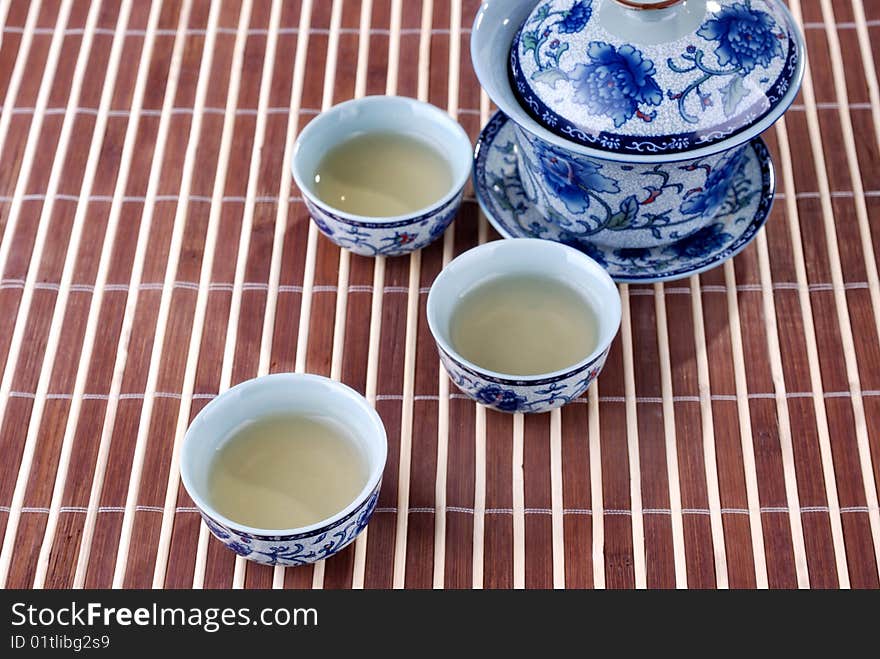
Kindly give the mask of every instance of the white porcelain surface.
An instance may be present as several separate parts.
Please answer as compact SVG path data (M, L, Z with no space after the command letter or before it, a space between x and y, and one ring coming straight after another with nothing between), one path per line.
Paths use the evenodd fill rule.
M371 96L342 103L319 115L308 124L296 141L291 165L292 174L319 229L338 245L365 256L396 256L424 247L441 235L457 214L464 187L471 172L472 160L472 145L463 128L446 113L432 105L408 98L392 96ZM413 214L382 218L360 216L338 210L322 201L315 192L314 179L317 168L325 154L336 145L352 137L371 132L394 132L412 135L434 146L438 152L446 157L452 173L452 184L447 194L435 204Z
M387 438L381 418L360 394L343 384L315 375L285 373L265 376L244 382L228 390L210 402L196 417L186 433L181 452L180 468L183 484L212 533L232 550L248 559L263 563L296 566L326 558L348 544L366 525L375 507L387 454ZM368 480L354 501L331 518L305 527L289 529L261 529L250 527L224 517L210 503L208 492L209 475L213 459L234 430L253 420L281 412L286 413L305 413L330 417L348 429L366 458L369 472Z
M614 1L597 3L596 11L601 23L608 32L626 41L648 44L655 44L673 41L696 30L705 15L707 0L681 0L676 4L668 7L664 6L648 11L638 11L622 3ZM655 5L665 5L664 0L655 0L643 3L648 7Z
M536 239L512 239L483 244L460 255L444 268L431 287L427 303L427 319L445 367L454 383L465 393L478 402L505 412L544 412L567 403L583 393L601 370L611 344L619 328L621 313L620 297L616 286L604 269L593 260L577 250L559 243ZM480 367L459 355L452 344L450 324L455 310L461 299L477 286L498 276L531 275L554 278L574 288L596 312L599 323L597 347L593 353L577 364L556 372L526 377L503 374Z

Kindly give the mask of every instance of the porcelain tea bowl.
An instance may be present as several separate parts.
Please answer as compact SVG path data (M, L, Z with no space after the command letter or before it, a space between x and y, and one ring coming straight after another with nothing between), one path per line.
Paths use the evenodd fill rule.
M727 201L732 182L743 167L747 144L779 118L796 96L804 72L804 40L785 6L772 0L488 0L479 10L472 34L472 59L478 78L492 100L515 123L515 153L522 201L537 208L543 224L529 232L586 250L659 248L683 239L704 228Z
M563 406L581 395L601 372L621 320L621 299L616 285L600 265L580 251L557 242L525 238L488 242L461 254L442 270L432 285L427 302L427 320L444 366L450 378L459 389L478 403L503 412L541 413ZM555 372L530 376L520 376L501 373L484 368L463 357L456 349L451 338L451 326L458 303L474 288L492 279L505 276L529 276L553 278L575 289L594 312L598 321L597 344L593 352L579 362Z
M391 96L370 96L341 103L320 114L307 125L295 142L291 167L293 177L318 228L337 245L363 256L398 256L423 248L442 235L457 214L472 166L472 145L464 129L446 113L435 106L410 98ZM398 133L411 136L427 142L446 158L450 170L452 183L446 194L434 204L411 214L385 217L370 217L357 215L337 209L322 200L315 190L315 176L323 156L331 149L347 139L367 133Z
M181 450L180 470L182 482L211 533L231 550L249 560L264 564L294 567L328 558L348 545L367 525L376 507L387 454L387 438L383 423L376 412L360 394L345 385L317 375L282 373L252 379L229 389L210 402L195 418L186 433ZM227 518L213 507L209 491L209 479L214 457L236 429L247 423L282 412L311 414L329 417L348 429L350 435L358 444L368 468L366 484L348 505L329 518L301 528L275 529L254 528Z

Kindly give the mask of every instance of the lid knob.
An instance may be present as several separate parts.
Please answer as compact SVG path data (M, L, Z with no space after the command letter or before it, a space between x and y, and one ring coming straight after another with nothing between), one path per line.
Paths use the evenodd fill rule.
M684 0L615 0L620 4L630 9L643 10L654 10L665 9L684 2Z

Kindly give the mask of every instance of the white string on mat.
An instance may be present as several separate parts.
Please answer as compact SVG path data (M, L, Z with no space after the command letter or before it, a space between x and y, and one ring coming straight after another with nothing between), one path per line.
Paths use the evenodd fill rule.
M590 516L595 512L590 508L563 508L562 512L564 516ZM709 517L712 512L707 508L682 508L683 515ZM672 511L668 508L643 508L642 515L672 516ZM553 512L551 508L540 508L530 507L523 510L526 515L543 515L552 517ZM801 506L802 514L820 514L829 512L828 506ZM472 516L475 508L460 506L447 506L447 512ZM722 508L721 515L749 516L749 510L743 508ZM789 510L786 506L779 507L769 506L761 508L760 512L764 514L788 514ZM841 507L841 512L847 514L868 514L868 506ZM486 508L485 515L514 515L513 508ZM22 514L50 514L49 508L26 506L22 508ZM64 506L60 508L61 513L86 514L87 508L83 506ZM124 512L124 506L99 506L98 513L116 514ZM434 514L436 509L432 506L410 507L410 514ZM164 513L163 506L138 505L135 510L141 512ZM609 509L602 514L613 516L628 516L633 513L627 509ZM176 506L176 513L198 514L200 509L193 506ZM376 514L396 514L397 507L376 507ZM0 506L0 512L9 512L9 506Z
M374 408L376 404L382 321L383 296L374 294L372 298L366 381L366 398ZM386 78L386 94L393 95L397 93L399 59L400 55L400 36L402 17L402 0L393 0L391 6L388 54L388 64ZM354 556L352 575L352 589L364 589L368 541L369 525L359 535L355 541ZM386 261L384 257L379 256L375 258L373 280L374 291L384 290Z
M857 152L853 125L849 110L849 104L843 55L839 36L835 27L835 17L830 0L821 0L823 18L826 24L826 34L830 50L835 93L840 108L838 112L852 185L860 238L867 276L877 338L880 339L880 280L871 233L870 220L866 204L863 179ZM860 412L854 409L857 421L857 443L861 472L868 508L876 569L880 572L880 512L877 489L872 462L870 442L866 427L861 425L865 413L859 401ZM875 93L877 82L873 59L866 66L866 72L874 78L868 82L869 88L873 87ZM820 128L814 111L807 114L808 124L813 123L819 133ZM860 42L865 29L859 24ZM876 105L873 128L877 129ZM875 139L880 141L880 134L875 133ZM857 14L857 19L861 21L861 16Z
M341 381L346 329L351 253L346 249L340 249L336 304L330 373L331 380ZM355 99L365 96L366 88L369 53L368 49L372 2L368 0L361 4L358 56L355 80ZM323 589L325 572L325 560L314 563L312 585L312 589Z
M707 490L707 499L710 515L714 569L717 589L729 589L729 579L724 529L721 513L722 504L720 494L718 468L716 454L716 441L712 403L711 384L705 330L705 326L700 279L699 275L694 275L690 278L692 315L694 326L695 353L701 418L703 461Z
M235 125L235 110L238 100L243 67L247 25L250 21L252 0L244 0L240 9L238 28L233 48L227 93L227 103L221 135L210 210L202 261L200 267L200 278L187 354L184 379L178 411L164 504L162 522L153 573L153 588L161 588L165 583L179 488L179 462L181 445L189 420L204 328L207 312L207 306L222 212L222 201L228 169Z
M626 431L628 452L631 508L632 512L633 562L634 582L637 589L646 589L647 583L644 526L642 514L642 501L641 478L635 379L634 374L633 341L629 287L626 283L620 286L622 306L622 316L620 333L623 361L626 416Z
M472 546L472 588L481 590L484 586L484 562L486 497L487 455L487 431L486 427L487 413L485 406L475 404L475 459L473 537ZM490 120L490 99L484 89L480 92L480 124L481 130ZM484 244L488 238L488 222L481 208L478 208L478 244ZM447 375L441 364L440 375L441 382L447 380L447 392L449 388Z
M145 202L141 213L140 222L126 301L113 369L108 401L101 428L101 434L89 498L88 511L83 528L74 579L74 588L82 588L86 580L98 507L102 492L116 420L119 397L127 361L129 344L133 330L139 294L139 288L146 260L160 176L163 168L164 153L170 126L172 106L179 82L186 39L182 33L188 22L192 7L192 0L184 0L178 19L179 34L174 41L162 109L149 176ZM122 201L128 179L137 131L127 129L123 154L122 166L116 185L108 223L117 223ZM144 62L143 54L152 54L153 40L149 39L151 53L147 53L146 39L140 65L149 69L149 60ZM143 89L137 101L139 107L143 100ZM138 128L130 123L128 128Z
M317 255L318 231L314 221L309 221L306 260L305 264L295 362L295 371L302 374L306 370L311 311ZM327 111L332 105L335 85L339 44L339 33L342 16L343 0L334 0L331 13L330 30L325 64L322 109ZM233 588L242 586L245 558L236 556L236 578L233 583ZM285 575L284 566L276 565L273 572L273 588L283 588ZM241 582L237 579L241 571Z
M37 387L37 393L25 439L0 553L0 587L5 587L17 536L21 508L23 504L37 443L45 397L54 364L44 359ZM52 219L54 204L48 200L42 206L23 290L7 355L0 399L0 428L3 422L10 397L12 381L18 365L42 257ZM21 213L22 196L28 183L43 123L43 111L54 82L63 39L53 36L46 65L48 74L43 76L37 103L40 112L35 114L28 133L27 142L19 171L7 227L15 223ZM87 61L90 57L95 29L99 15L98 8L93 6L89 12L86 24L87 31L80 45L79 58L73 76L69 93L69 105L74 107L78 103ZM57 143L47 189L53 194L58 190L75 117L67 117L63 124ZM51 348L60 330L58 315L63 316L64 309L56 304L46 348ZM60 10L56 27L67 25L72 4L65 1ZM0 261L0 272L4 272L6 263ZM71 239L79 227L72 227ZM72 260L68 252L65 266ZM72 263L65 271L73 268Z
M745 360L735 272L733 261L729 260L723 264L727 292L728 322L731 338L731 351L734 374L740 440L743 462L743 474L747 497L753 560L757 588L764 589L769 587L760 499L758 485L754 443L749 402L748 383L745 370Z
M27 433L37 432L41 423L44 401L49 398L48 391L52 372L60 344L62 324L66 313L69 294L72 290L72 281L88 208L88 201L77 204L56 301L42 364L36 397L40 402L33 405ZM127 0L121 5L106 70L98 114L94 127L82 182L80 198L87 199L90 195L104 142L104 136L124 44L124 31L131 11L131 0ZM67 477L73 445L73 433L65 432L62 440L49 511L38 556L33 586L41 589L44 584ZM81 93L81 82L88 56L81 55L74 76L74 82L71 89L70 104L74 104L74 88L78 98ZM64 142L66 149L72 126L68 128L66 115L58 150ZM85 39L90 41L87 49L91 50L91 31L88 21L82 49L86 48ZM57 154L53 166L53 174L63 161ZM14 535L13 525L9 522L6 533ZM51 183L54 175L50 175L50 190L57 188L57 183ZM108 229L104 234L113 242ZM90 303L90 312L94 309ZM5 584L5 577L0 582Z
M41 8L41 0L33 0L30 5L21 41L16 55L16 59L6 91L0 116L0 153L4 153L12 117L15 113L15 109L21 84L29 58L37 21ZM0 242L0 277L5 274L6 265L13 237L16 231L19 215L8 212L6 222ZM47 83L44 78L41 88L43 84L51 86L51 80ZM51 61L47 59L47 67ZM54 79L54 70L52 75Z
M447 487L449 425L449 380L441 362L438 371L438 421L437 444L437 464L435 476L435 506L437 510L435 516L433 569L432 584L435 589L443 588L445 583ZM451 0L450 5L450 20L447 89L448 93L447 113L457 120L460 91L461 27L462 15L461 0ZM453 224L445 231L442 258L442 267L446 266L452 259L455 229ZM411 290L409 299L415 298L411 312L417 315L418 311L420 289ZM426 75L425 80L424 98L428 96ZM429 25L430 17L426 17L425 23ZM418 287L418 280L413 286Z
M681 494L674 406L669 334L664 285L662 282L653 284L661 386L662 410L666 465L671 516L671 529L675 586L680 589L687 588L687 572L681 498Z

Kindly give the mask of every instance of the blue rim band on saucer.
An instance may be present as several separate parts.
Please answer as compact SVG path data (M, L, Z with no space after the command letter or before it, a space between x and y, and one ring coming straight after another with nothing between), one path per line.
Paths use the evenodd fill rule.
M684 278L713 268L739 253L752 241L769 217L775 190L775 176L769 151L761 138L755 138L749 144L741 177L733 184L721 211L702 229L672 244L651 248L604 250L586 239L568 243L584 252L604 266L614 280L623 283L650 283ZM484 128L477 143L473 176L476 196L489 221L502 236L508 238L526 237L551 239L552 226L530 203L523 193L515 160L495 148L501 140L515 143L514 124L499 111ZM737 199L748 203L733 203ZM732 214L727 208L737 209Z

